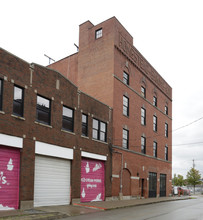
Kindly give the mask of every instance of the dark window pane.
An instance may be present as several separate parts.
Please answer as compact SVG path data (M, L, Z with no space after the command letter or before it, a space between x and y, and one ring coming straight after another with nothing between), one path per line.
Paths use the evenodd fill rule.
M24 100L22 99L24 99L23 94L24 90L21 88L14 86L14 93L13 108L13 114L18 115L16 116L21 116L22 118L23 114L23 104Z
M73 132L74 118L74 114L73 110L64 106L63 107L63 117L62 124L62 128L68 131L69 131Z
M41 122L42 123L50 125L48 124L50 124L51 108L51 103L49 99L44 98L40 96L37 96L37 121Z
M88 136L88 122L87 117L88 119L87 115L83 114L82 115L82 135L87 136Z

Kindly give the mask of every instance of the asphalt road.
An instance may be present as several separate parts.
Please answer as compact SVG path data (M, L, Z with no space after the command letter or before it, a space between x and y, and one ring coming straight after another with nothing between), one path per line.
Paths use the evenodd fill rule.
M203 197L198 197L197 199L193 199L177 201L169 202L164 202L155 204L138 206L136 207L125 208L108 211L103 211L84 215L66 218L62 220L92 220L90 219L97 220L203 220Z

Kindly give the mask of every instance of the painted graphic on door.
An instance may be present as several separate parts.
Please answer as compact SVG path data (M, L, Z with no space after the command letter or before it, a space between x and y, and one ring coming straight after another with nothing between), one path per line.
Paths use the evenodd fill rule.
M83 159L81 165L81 202L101 201L103 201L105 196L104 194L105 190L104 183L104 176L105 171L104 166L104 162L100 161L94 160Z
M18 209L19 197L19 167L20 153L18 149L14 149L2 146L0 146L0 210L3 210Z

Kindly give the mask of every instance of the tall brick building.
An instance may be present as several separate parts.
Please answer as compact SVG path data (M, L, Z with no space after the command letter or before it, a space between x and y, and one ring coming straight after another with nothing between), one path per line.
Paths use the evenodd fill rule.
M111 153L112 127L112 109L108 106L82 92L70 81L57 71L35 64L31 64L19 58L0 48L0 210L53 205L61 205L70 204L74 199L83 202L104 200L108 197L111 197L112 157Z
M114 16L113 17L95 26L89 21L80 25L79 34L79 51L76 53L48 66L60 72L78 86L80 90L90 95L112 107L114 112L113 117L113 157L112 180L112 196L125 196L146 197L167 196L171 194L172 164L172 135L170 131L172 130L172 89L143 56L133 45L133 38Z

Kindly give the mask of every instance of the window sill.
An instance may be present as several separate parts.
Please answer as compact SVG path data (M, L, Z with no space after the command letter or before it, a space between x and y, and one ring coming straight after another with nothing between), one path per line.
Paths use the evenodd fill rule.
M35 121L35 124L41 125L45 127L52 128L52 126L46 124L40 123L42 122Z
M123 114L123 116L128 118L129 120L129 115L127 115Z
M61 129L61 131L72 135L75 135L75 133L70 131L64 130L66 129Z
M92 140L100 143L108 145L107 144L109 143L105 142L95 139L92 138Z
M18 119L25 121L25 118L20 116L14 115L12 114L11 116Z
M4 111L0 111L0 114L5 114L5 112Z
M89 137L87 136L81 135L82 138L89 139Z

